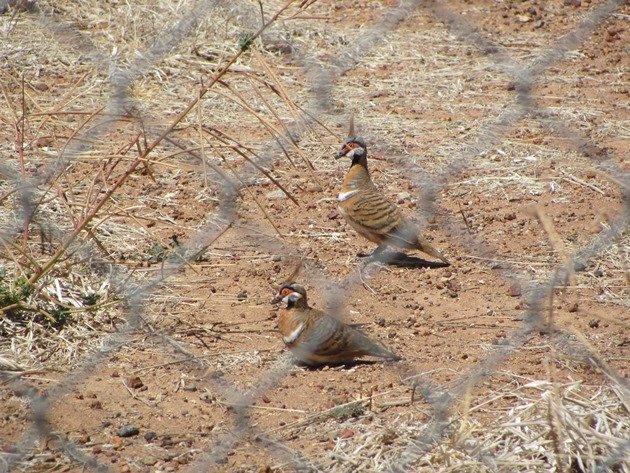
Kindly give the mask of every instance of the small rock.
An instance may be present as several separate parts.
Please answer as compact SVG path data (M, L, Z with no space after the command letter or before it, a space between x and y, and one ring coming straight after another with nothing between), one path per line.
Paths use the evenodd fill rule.
M564 6L569 6L580 7L581 5L581 0L564 0Z
M602 277L604 274L602 270L601 269L597 269L592 273L597 277Z
M89 407L92 409L98 410L102 410L102 404L99 400L95 400L90 402Z
M275 189L266 193L265 196L269 199L287 199L286 195L283 191L279 189Z
M114 437L111 443L114 450L118 450L122 449L124 445L123 442L122 438L119 436L118 437ZM112 453L114 452L109 452Z
M40 81L36 82L31 86L36 90L39 91L45 91L49 90L49 86L45 83Z
M407 192L401 192L397 194L397 202L400 204L404 203L406 200L410 199L411 195Z
M396 439L398 438L398 434L394 431L390 429L386 429L383 433L381 437L381 442L385 445L389 445L393 444Z
M520 297L522 294L522 289L520 283L516 282L510 286L508 290L508 294L512 297Z
M52 137L40 137L35 140L34 145L36 147L41 148L50 146L54 141Z
M591 319L588 324L590 328L599 328L600 322L600 320L598 319Z
M330 220L334 220L338 218L339 218L339 214L337 210L333 210L328 213L327 218Z
M323 191L322 187L318 184L313 182L309 182L306 186L306 190L309 192L314 193L322 192Z
M461 288L458 282L451 280L447 282L447 285L446 285L448 289L454 292L458 292L462 289Z
M119 429L117 435L124 438L129 437L135 436L139 434L139 430L137 427L129 425L125 425Z
M511 213L506 214L504 218L504 219L509 221L514 220L516 219L516 215L515 212L509 212Z
M574 271L578 272L585 271L587 267L583 262L575 261L574 264Z
M247 291L245 290L241 292L237 295L237 300L239 301L243 301L247 299L248 295Z
M282 257L279 255L272 255L271 258L272 261L277 262L281 261Z
M213 402L214 400L214 396L210 393L206 391L206 392L201 393L200 396L199 396L201 400L208 402Z
M376 324L382 327L386 326L387 322L386 322L385 318L381 317L382 318L377 319Z
M577 301L575 302L569 306L568 311L570 313L574 313L578 311L578 303Z
M185 391L193 392L197 391L197 386L193 383L188 383L190 384L185 384L182 389Z
M155 439L157 436L157 434L155 432L151 431L147 431L144 435L144 439L147 441L151 441Z
M133 389L137 389L145 385L143 383L141 380L138 376L131 376L133 377L128 377L126 380L126 384L129 388Z
M265 395L264 394L261 398L264 403L269 403L272 401Z

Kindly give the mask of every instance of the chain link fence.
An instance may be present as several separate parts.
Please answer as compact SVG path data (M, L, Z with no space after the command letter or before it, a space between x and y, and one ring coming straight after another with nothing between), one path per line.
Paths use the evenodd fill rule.
M47 188L96 144L112 134L123 118L141 123L143 129L131 146L121 145L120 155L135 147L139 155L112 185L106 186L92 208L86 209L82 222L74 222L71 231L50 221L42 232L49 241L58 241L49 262L29 278L33 285L70 252L76 252L85 258L112 263L93 240L90 228L102 208L128 179L151 162L157 148L179 149L208 173L217 196L216 211L199 230L161 263L161 270L148 280L140 280L123 266L111 265L112 287L119 296L125 311L125 324L103 339L101 348L83 357L79 364L43 395L27 380L5 370L1 376L6 388L29 402L33 418L26 433L16 441L11 453L3 455L1 470L17 469L35 450L38 439L47 438L56 428L50 420L51 407L134 339L138 331L145 331L196 369L211 371L211 366L176 339L145 324L144 312L155 294L169 284L169 278L203 254L237 219L239 196L256 179L273 168L275 160L297 145L312 126L318 126L333 109L336 81L363 61L368 53L416 12L424 11L443 24L459 43L474 46L512 83L516 98L501 113L476 130L476 137L437 175L430 175L410 162L397 162L412 183L422 205L417 214L423 223L431 219L438 193L471 165L472 161L496 148L523 119L537 120L544 129L593 161L594 166L617 181L624 200L619 212L595 239L557 266L546 281L530 280L525 273L506 263L497 268L505 279L529 288L521 325L498 347L448 386L438 384L406 361L396 365L401 377L429 406L429 422L389 470L413 471L415 462L448 436L453 408L472 387L499 370L507 358L520 349L548 321L547 304L556 289L565 287L575 268L597 258L626 232L630 215L630 179L616 161L570 123L565 123L539 101L532 89L545 79L546 71L583 44L604 21L624 9L623 1L597 2L573 28L529 62L513 58L508 49L495 42L446 2L401 1L356 33L341 55L323 62L314 50L306 50L283 35L283 19L308 12L315 2L307 1L270 5L207 0L189 3L149 48L138 51L133 62L121 65L67 22L55 6L33 2L7 2L1 7L17 23L22 15L36 16L42 30L49 32L57 43L78 50L85 61L108 72L110 95L101 109L68 140L68 146L33 173L21 172L15 164L4 159L0 163L6 198L12 197L11 219L1 225L0 238L5 247L23 236L40 211L41 189ZM298 111L296 120L263 145L235 180L203 159L193 138L181 134L181 125L207 93L227 81L226 75L258 39L288 51L289 62L300 67L310 93L307 103ZM208 14L220 21L232 21L249 33L235 53L222 57L214 73L203 79L197 98L165 120L157 120L132 92L133 87L172 54ZM291 361L282 356L262 374L253 388L244 392L216 371L204 379L212 389L231 402L234 428L222 435L187 468L191 471L210 471L221 467L225 456L249 435L292 470L315 471L321 469L306 456L251 425L249 413L252 405L281 382L293 368ZM355 289L384 267L367 260L336 289L327 294L332 313L337 313ZM471 234L452 216L443 223L453 239L489 259L497 255L495 248ZM111 471L108 466L70 441L63 441L59 448L86 470ZM285 261L295 261L300 249L271 239L242 234L262 251L282 256ZM612 449L594 471L622 471L630 450L630 440ZM331 277L316 266L307 263L302 275L314 285L323 285ZM617 385L628 403L628 383L609 367L597 366Z

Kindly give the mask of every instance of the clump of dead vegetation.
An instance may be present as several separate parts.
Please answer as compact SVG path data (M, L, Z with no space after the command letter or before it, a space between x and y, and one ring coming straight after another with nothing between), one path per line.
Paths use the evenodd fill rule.
M386 471L406 464L415 471L481 472L498 471L522 472L543 470L573 472L602 471L627 471L623 450L630 431L627 407L621 387L586 385L582 380L556 384L543 380L527 380L504 372L515 380L486 395L468 400L470 408L458 415L454 415L439 430L437 443L429 442L435 435L435 425L416 414L403 415L386 422L376 416L368 414L342 423L331 421L319 424L317 430L311 426L303 427L302 434L321 436L323 432L330 432L330 450L321 464L328 471Z
M0 270L0 370L19 371L30 365L71 367L89 351L98 350L102 336L117 331L126 320L122 304L139 287L154 289L174 271L198 257L234 222L235 213L225 212L229 220L210 224L224 227L215 234L206 231L205 222L192 222L186 208L195 205L198 214L212 215L238 199L253 201L275 237L283 234L254 189L261 181L270 182L281 195L297 207L301 205L291 192L291 170L315 184L319 180L309 157L298 144L297 134L304 133L314 148L333 133L302 107L270 60L278 53L261 35L281 19L293 19L314 2L299 2L289 8L289 2L272 17L262 9L257 27L245 31L226 22L227 35L209 40L197 30L195 44L187 44L181 53L162 58L129 88L132 105L111 95L105 103L107 77L96 67L77 66L75 84L42 98L36 94L51 88L33 72L40 66L36 41L23 54L32 74L20 74L14 69L3 70L4 119L16 131L6 180L0 183L0 219L13 224L1 229ZM629 435L627 404L616 385L585 386L583 382L555 383L521 379L479 398L439 429L439 443L427 445L427 415L402 415L392 421L373 415L374 408L409 405L358 400L313 415L298 425L309 434L320 436L333 429L331 450L318 456L316 463L330 471L384 471L406 462L409 453L423 452L408 463L417 471L530 471L544 468L575 473L601 467L623 471L621 461L602 464ZM75 19L84 29L94 31L96 44L110 44L110 35L124 37L124 43L110 53L122 61L133 63L134 54L145 45L152 20L162 29L170 25L173 5L160 4L162 11L144 6L134 11L134 28L120 11L115 32L102 26L101 10L82 9ZM518 153L513 146L489 162L500 179L475 178L453 184L470 193L482 187L485 192L501 192L508 184L538 196L559 177L540 179L531 165L549 157L536 148ZM396 135L412 135L407 118L373 114L374 126ZM223 353L217 365L229 368L243 363L245 356ZM611 297L623 301L628 289L619 282L610 287ZM179 243L192 235L200 235L199 244L188 253ZM461 58L451 56L443 69L454 75ZM239 296L215 294L215 309ZM10 29L26 31L22 23L36 20L11 18ZM446 162L453 150L445 142L436 153ZM75 15L72 3L56 7L66 15ZM348 84L346 98L363 92L354 84ZM270 170L274 158L286 163L283 170ZM618 254L627 254L622 247L611 259L621 269ZM158 294L155 299L177 300L177 295ZM410 80L410 93L417 93L419 81ZM429 110L435 98L426 94L424 106ZM568 173L563 181L585 185ZM261 361L257 355L246 357L249 363ZM492 403L503 400L503 406L492 408ZM151 20L143 23L142 14L150 15ZM462 91L448 90L454 98ZM254 137L242 131L257 130ZM318 238L307 231L305 238Z

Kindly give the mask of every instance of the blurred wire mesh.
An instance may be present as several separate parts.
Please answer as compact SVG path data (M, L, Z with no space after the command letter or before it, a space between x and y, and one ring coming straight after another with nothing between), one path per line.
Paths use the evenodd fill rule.
M144 330L202 370L211 367L166 333L152 332L142 318L149 300L168 283L169 277L200 256L237 220L237 195L246 191L249 184L272 168L276 158L299 149L300 140L334 108L335 83L341 75L353 69L377 45L419 8L427 11L463 43L474 46L513 81L516 98L504 111L479 129L468 146L435 177L410 163L400 163L423 204L418 210L419 221L426 222L433 216L437 193L457 175L468 168L472 160L499 145L524 118L533 118L542 122L550 134L559 136L619 182L625 203L606 231L557 267L547 282L530 281L527 275L508 264L499 268L503 277L530 287L528 304L519 327L508 336L504 344L449 386L442 386L407 363L400 363L396 369L429 405L431 420L412 446L405 450L390 471L410 471L417 459L442 441L450 426L450 414L455 402L480 380L498 371L507 357L522 347L533 333L547 322L545 303L556 288L564 286L574 267L600 255L626 231L630 215L629 178L605 153L537 102L531 88L544 78L546 70L588 39L592 32L624 4L620 0L596 4L576 26L529 63L512 58L507 50L491 40L450 6L442 2L403 1L354 35L353 40L334 60L322 61L315 50L306 50L283 35L283 20L305 13L316 2L290 1L270 6L245 2L197 1L174 13L162 35L136 52L134 60L121 64L65 21L62 13L42 2L8 2L11 13L37 15L42 29L48 30L57 43L77 49L88 62L108 70L109 97L104 107L72 137L65 149L34 173L21 172L12 165L0 162L0 173L9 185L3 199L14 196L10 221L3 223L0 236L5 245L20 237L28 226L39 219L42 191L102 140L109 139L122 120L137 124L138 135L130 147L121 143L120 155L137 150L139 155L120 175L119 180L85 211L83 223L59 227L50 221L42 231L49 239L61 242L51 260L55 265L70 248L80 248L84 258L107 262L125 309L125 325L103 340L102 348L88 355L43 397L28 382L3 372L3 380L12 391L30 401L33 416L29 430L4 459L4 470L14 469L33 452L37 439L49 437L56 427L49 420L50 407L131 340L136 331ZM175 153L177 149L187 155L197 173L208 172L216 192L216 211L193 237L179 245L161 264L161 272L143 281L113 264L91 238L90 223L97 219L100 207L131 175L150 165L153 151L159 148ZM300 66L309 82L310 95L306 105L293 111L296 119L260 146L261 151L246 158L251 165L240 172L236 181L208 162L193 137L180 132L196 104L210 90L227 86L223 79L240 55L254 47L257 39L289 52L292 63ZM132 93L133 85L162 64L208 15L239 23L248 34L239 38L239 48L219 58L220 67L203 79L198 93L184 110L174 110L171 118L165 120L154 117L142 98ZM231 402L235 426L189 466L190 471L206 471L219 466L225 457L246 435L255 434L268 451L299 472L319 470L308 458L269 435L260 434L250 423L248 412L254 402L278 384L292 369L290 361L282 357L260 377L255 389L243 392L218 372L206 377L207 383ZM331 311L338 313L347 297L383 266L364 262L339 288L327 294ZM497 250L470 235L458 222L450 218L445 224L453 238L482 255L493 257ZM109 472L109 467L71 442L63 441L60 446L66 455L89 469ZM247 237L261 250L280 255L292 262L300 250L270 239ZM598 468L605 472L628 456L628 442L611 451ZM315 285L322 285L331 277L313 265L307 265L302 275ZM29 279L34 282L51 268L44 266ZM622 380L623 396L628 396L628 389ZM240 148L237 142L229 149Z

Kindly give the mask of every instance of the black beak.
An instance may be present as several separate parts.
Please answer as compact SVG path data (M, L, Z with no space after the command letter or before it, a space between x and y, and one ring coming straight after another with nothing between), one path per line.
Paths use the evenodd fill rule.
M345 156L347 151L345 145L342 149L335 153L335 159L338 159Z
M271 302L272 304L276 304L280 302L283 298L283 296L279 295L278 295L272 299Z

